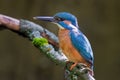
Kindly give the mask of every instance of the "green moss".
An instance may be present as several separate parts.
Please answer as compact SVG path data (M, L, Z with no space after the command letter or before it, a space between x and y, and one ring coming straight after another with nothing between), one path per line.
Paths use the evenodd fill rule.
M48 40L44 38L34 38L32 42L36 47L45 46L43 45L48 45Z

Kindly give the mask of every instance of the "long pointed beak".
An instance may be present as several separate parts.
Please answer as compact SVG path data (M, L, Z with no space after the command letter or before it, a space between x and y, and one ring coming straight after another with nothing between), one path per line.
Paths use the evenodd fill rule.
M45 16L35 16L37 17L33 17L33 19L38 20L51 22L54 22L54 18L53 17Z

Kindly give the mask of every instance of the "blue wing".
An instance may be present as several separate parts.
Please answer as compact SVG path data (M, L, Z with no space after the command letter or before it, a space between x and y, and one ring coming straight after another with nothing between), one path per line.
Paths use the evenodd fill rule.
M86 37L81 31L77 30L71 30L69 35L70 35L73 46L75 47L84 59L89 62L93 65L94 57L93 56L93 52L90 44L87 38Z

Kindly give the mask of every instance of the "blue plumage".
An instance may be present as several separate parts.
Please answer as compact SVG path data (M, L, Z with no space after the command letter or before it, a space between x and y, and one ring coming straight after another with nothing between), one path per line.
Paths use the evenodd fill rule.
M70 32L70 36L72 43L77 50L78 50L81 55L82 56L83 56L85 60L89 62L93 65L94 58L93 57L93 52L91 48L91 46L88 40L84 34L78 30L77 31L71 30Z
M70 34L71 40L76 49L80 52L81 52L81 56L82 54L84 58L88 61L93 64L93 54L90 43L89 42L85 35L77 28L74 27L76 27L75 24L71 25L68 25L63 22L59 21L61 22L58 22L58 24L67 29L70 30ZM65 19L75 23L77 23L77 21L76 17L69 13L63 12L64 13L59 13L54 16L58 16L64 18L65 18ZM78 28L78 25L77 26Z
M73 15L69 13L65 12L61 12L54 15L55 18L56 16L64 19L67 20L71 21L71 22L74 26L78 28L78 25L77 18Z
M91 46L88 40L84 34L79 30L78 21L77 23L77 18L73 15L69 13L65 12L61 12L56 14L52 17L35 17L35 18L45 21L53 22L57 24L58 24L58 26L62 29L66 29L64 30L69 31L69 35L68 35L70 38L72 44L76 51L77 50L79 53L77 54L80 54L84 59L86 61L91 64L90 65L91 69L93 69L93 64L94 60L93 53ZM74 58L74 55L73 56Z
M57 23L66 29L70 30L69 37L70 35L71 41L73 45L78 51L83 58L92 65L91 68L93 68L93 64L94 60L93 53L91 46L86 36L78 29L77 18L73 15L69 13L64 12L62 13L58 13L54 16L59 16L60 18L64 18L64 19L69 21L73 24L70 24L70 25L63 22L61 21Z

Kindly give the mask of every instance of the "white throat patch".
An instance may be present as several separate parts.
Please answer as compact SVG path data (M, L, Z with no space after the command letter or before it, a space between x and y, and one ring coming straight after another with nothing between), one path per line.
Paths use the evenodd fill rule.
M53 23L55 24L61 29L65 29L65 28L58 24L59 23Z

